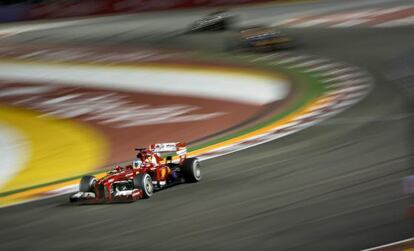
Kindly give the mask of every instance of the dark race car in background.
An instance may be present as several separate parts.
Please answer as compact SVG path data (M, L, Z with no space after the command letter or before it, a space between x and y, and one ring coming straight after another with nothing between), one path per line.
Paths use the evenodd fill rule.
M293 38L288 36L276 28L268 26L257 26L249 28L245 28L240 31L238 41L233 42L231 49L241 50L262 51L269 51L285 49L292 48L295 44Z
M236 17L234 15L230 14L226 11L222 10L214 12L213 12L191 24L188 29L188 32L192 32L215 31L221 31L228 30L235 22Z
M297 40L285 34L275 27L263 25L256 25L244 28L236 25L236 16L226 11L218 11L209 14L206 16L196 21L190 25L185 34L189 34L210 31L230 31L226 34L234 34L235 31L237 38L232 38L226 45L226 49L233 51L242 51L246 50L255 51L271 51L291 48L297 45Z
M137 156L133 163L124 167L117 166L112 170L108 171L104 177L97 179L96 177L88 175L81 178L79 186L79 191L70 197L70 202L88 202L96 203L105 202L134 201L143 198L150 198L155 190L159 190L174 185L186 182L193 183L201 180L200 164L198 158L186 158L187 149L184 143L160 143L151 145L147 148L141 148L137 149ZM178 156L177 160L173 162L173 156Z

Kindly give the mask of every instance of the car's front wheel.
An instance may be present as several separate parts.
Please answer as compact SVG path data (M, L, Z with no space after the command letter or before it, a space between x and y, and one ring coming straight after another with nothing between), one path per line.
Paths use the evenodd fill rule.
M152 180L151 176L149 174L145 173L146 174L138 174L134 177L133 181L134 185L135 188L140 189L143 193L144 198L150 198L152 195L154 191Z

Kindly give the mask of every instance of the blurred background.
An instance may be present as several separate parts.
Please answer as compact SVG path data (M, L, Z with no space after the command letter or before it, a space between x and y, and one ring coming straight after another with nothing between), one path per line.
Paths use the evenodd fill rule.
M93 248L108 250L156 249L193 250L405 250L414 249L413 103L414 95L414 2L410 0L161 0L2 0L0 4L0 161L0 250L67 250ZM69 196L77 191L80 177L87 174L99 175L118 164L127 165L134 159L134 149L155 142L188 142L190 152L202 159L203 180L199 183L179 185L157 193L150 199L131 203L78 206L68 203Z

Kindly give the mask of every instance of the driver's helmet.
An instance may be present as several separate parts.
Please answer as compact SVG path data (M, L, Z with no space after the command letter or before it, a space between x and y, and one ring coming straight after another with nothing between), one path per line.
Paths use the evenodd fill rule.
M134 160L132 164L133 166L133 168L137 168L141 167L142 163L143 162L139 159L135 160Z
M122 171L122 167L118 165L114 168L114 171L118 172Z

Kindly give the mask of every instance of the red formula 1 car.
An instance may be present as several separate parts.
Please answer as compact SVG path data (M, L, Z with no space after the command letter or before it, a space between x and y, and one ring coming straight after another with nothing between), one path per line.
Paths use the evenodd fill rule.
M148 198L152 196L154 191L159 190L177 184L185 182L198 182L201 178L200 166L198 158L186 158L187 149L185 143L161 143L151 145L147 148L134 149L137 151L137 157L131 164L124 167L117 166L112 170L108 171L106 176L97 179L93 176L83 176L79 185L79 192L70 197L70 202L97 202L134 201L143 198ZM172 155L178 155L178 161L172 161Z

